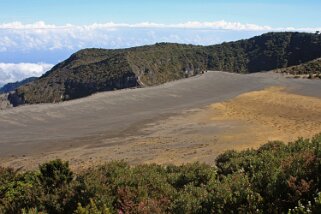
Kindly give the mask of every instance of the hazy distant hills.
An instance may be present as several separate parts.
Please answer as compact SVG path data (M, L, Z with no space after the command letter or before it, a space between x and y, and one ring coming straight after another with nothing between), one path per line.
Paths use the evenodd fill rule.
M207 70L218 70L242 73L265 71L299 65L321 57L321 34L289 32L282 32L280 33L269 33L249 39L209 46L197 46L191 45L163 43L147 46L113 50L97 49L85 49L75 53L71 57L55 66L43 76L29 84L23 85L16 90L16 96L20 97L25 103L38 103L57 102L86 96L96 92L112 90L140 86L146 86L155 85L195 75Z
M0 88L0 94L3 93L7 93L15 90L19 87L23 85L31 82L37 79L37 77L29 77L31 78L27 78L21 81L13 82L15 83L10 83L6 84L1 87Z

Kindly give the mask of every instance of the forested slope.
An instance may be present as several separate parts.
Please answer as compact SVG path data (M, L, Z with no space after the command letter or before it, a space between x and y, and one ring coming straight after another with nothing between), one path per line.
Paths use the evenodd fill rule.
M111 50L97 49L87 49L79 51L66 60L58 64L37 80L21 87L16 90L16 94L23 99L25 103L33 103L56 102L83 97L99 91L104 91L141 86L146 86L155 85L199 74L207 70L217 70L244 73L265 71L297 65L316 59L321 57L321 35L309 33L282 32L280 33L269 33L249 39L209 46L199 46L178 44L162 43L146 46L124 49Z

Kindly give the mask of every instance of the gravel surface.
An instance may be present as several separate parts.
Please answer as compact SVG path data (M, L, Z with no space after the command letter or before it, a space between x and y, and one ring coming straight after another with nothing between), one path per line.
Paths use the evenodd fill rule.
M321 97L321 84L320 80L292 79L285 78L281 75L269 72L263 73L242 75L233 73L211 71L202 75L161 85L156 87L132 89L100 93L81 99L55 104L42 104L17 107L0 111L0 159L5 160L9 158L22 157L57 152L72 148L75 149L85 147L98 147L101 142L113 144L120 144L130 137L138 138L147 134L142 130L146 124L154 123L179 114L190 109L202 108L211 104L227 100L243 93L262 89L272 86L282 86L288 91L307 96Z

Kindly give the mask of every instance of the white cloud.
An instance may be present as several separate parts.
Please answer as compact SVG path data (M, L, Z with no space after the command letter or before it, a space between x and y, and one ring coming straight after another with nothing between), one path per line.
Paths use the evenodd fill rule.
M191 21L183 23L167 24L149 22L135 23L134 24L109 22L105 23L96 23L85 25L74 25L70 24L58 25L48 24L42 21L28 24L20 22L0 23L0 62L48 62L55 63L66 58L72 53L80 49L93 47L100 48L122 48L148 44L153 44L157 42L172 42L205 45L215 44L222 42L247 38L270 31L305 31L310 32L321 31L321 28L293 28L289 27L281 28L275 28L268 26L236 22L229 22L224 21L204 22ZM43 68L44 64L12 64L11 67L7 64L2 63L0 67L0 82L16 81L29 76L37 76L52 65ZM30 65L43 66L41 71ZM33 71L26 69L26 67L33 68Z
M133 24L108 22L106 23L95 23L88 25L73 25L69 24L61 25L56 25L48 24L42 21L29 24L18 22L6 23L0 24L0 53L9 51L28 52L40 50L50 50L48 51L68 49L74 51L82 48L91 47L115 48L126 47L136 45L149 44L157 42L183 42L206 45L207 44L212 44L217 41L217 37L213 36L213 32L223 31L228 32L234 31L234 33L251 32L258 34L269 31L292 31L296 30L301 31L312 31L321 30L321 28L304 28L298 29L289 27L285 28L273 28L269 26L263 26L252 24L245 24L237 22L228 22L224 21L206 22L201 22L193 21L175 24L165 24L149 22L145 22Z
M304 31L316 31L321 29L321 27L315 28L298 28L290 27L274 28L270 26L251 24L251 23L229 22L222 20L218 21L208 22L189 21L189 22L173 24L166 24L150 22L144 22L131 24L125 23L105 22L107 23L95 23L88 25L71 25L73 24L58 25L48 24L43 21L39 21L34 23L28 24L23 24L22 22L18 22L4 23L0 24L0 30L32 30L39 33L50 30L55 30L68 31L72 29L81 31L98 30L113 30L121 28L174 28L178 29L182 28L187 29L206 29L229 30L235 30L258 31L264 31L269 30L273 31L278 30L289 31L287 30Z
M207 29L230 30L238 30L255 31L278 30L288 30L309 31L313 31L320 30L321 28L295 28L291 27L277 28L273 28L269 26L264 26L253 24L248 23L244 24L239 22L229 22L222 20L221 21L207 22L189 21L189 22L173 24L166 24L150 22L144 22L132 24L124 23L116 23L112 22L102 23L95 23L88 25L74 25L70 24L60 25L56 25L48 24L42 21L37 22L29 24L24 24L20 22L16 22L6 23L0 24L0 29L5 30L31 30L39 32L50 30L56 30L69 31L70 29L82 31L97 30L113 30L121 28L174 28L178 29L182 28L187 29Z
M52 64L40 63L16 63L18 64L10 63L0 63L0 84L4 84L10 82L14 82L19 81L32 76L37 77L41 76L44 73L52 68L53 66Z
M226 30L249 31L267 31L272 29L267 26L260 26L252 24L243 24L236 22L216 21L218 22L190 22L175 24L162 24L149 22L145 22L133 24L108 22L106 23L95 23L88 25L73 25L69 24L61 25L53 25L41 21L30 24L24 24L20 22L16 22L0 24L0 52L27 52L43 50L64 50L62 49L76 50L88 47L118 48L136 45L148 44L165 41L168 42L186 42L191 43L202 42L199 44L206 44L217 39L209 40L204 33L196 42L192 36L203 30ZM150 31L154 31L154 35L149 34ZM191 31L186 34L186 29ZM201 41L203 37L204 42Z

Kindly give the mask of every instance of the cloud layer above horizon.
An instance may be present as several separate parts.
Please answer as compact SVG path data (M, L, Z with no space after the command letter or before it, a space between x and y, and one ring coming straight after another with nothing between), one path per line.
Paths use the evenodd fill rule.
M167 42L184 43L204 45L216 44L222 42L248 38L257 35L270 31L302 31L311 32L320 31L321 28L303 28L297 29L288 27L282 28L273 28L269 26L261 26L253 24L244 24L237 22L215 21L217 22L198 22L194 21L175 24L166 24L146 22L133 24L108 22L106 23L95 23L87 25L74 25L70 24L60 25L53 25L40 21L30 24L26 24L19 22L4 23L0 25L0 84L8 82L15 81L31 76L38 76L49 69L52 65L67 58L71 54L79 49L95 47L96 48L123 48L148 44L153 44L157 42Z
M237 33L241 35L245 32L252 32L257 34L269 31L304 31L313 32L321 29L321 28L302 28L298 29L289 27L281 28L273 28L269 26L261 26L253 24L244 24L237 22L215 21L217 22L190 22L174 24L164 24L147 22L132 24L110 22L101 24L95 23L88 25L73 25L69 24L63 25L55 25L47 24L41 21L30 24L24 24L20 22L15 22L0 24L0 52L8 52L17 50L27 53L31 51L44 50L52 51L66 49L73 50L90 47L117 48L129 47L137 45L150 44L157 42L169 42L190 43L204 45L213 44L224 41L224 39L215 35L222 33Z
M95 23L88 25L73 25L69 24L63 25L55 25L47 24L42 21L30 24L24 24L20 22L16 22L0 24L0 52L7 52L18 49L27 52L31 50L47 50L52 51L62 49L68 49L72 50L90 47L119 48L135 46L136 45L150 44L162 41L199 44L211 44L219 42L216 38L211 37L207 38L201 34L205 31L269 31L273 29L268 26L260 26L252 24L244 24L221 21L215 22L189 22L178 24L163 24L146 22L134 24L118 23L109 22L101 24Z
M0 85L3 85L10 82L15 82L19 80L22 80L29 77L38 77L42 75L45 72L51 69L53 66L52 64L40 63L16 63L18 64L10 63L0 63Z

